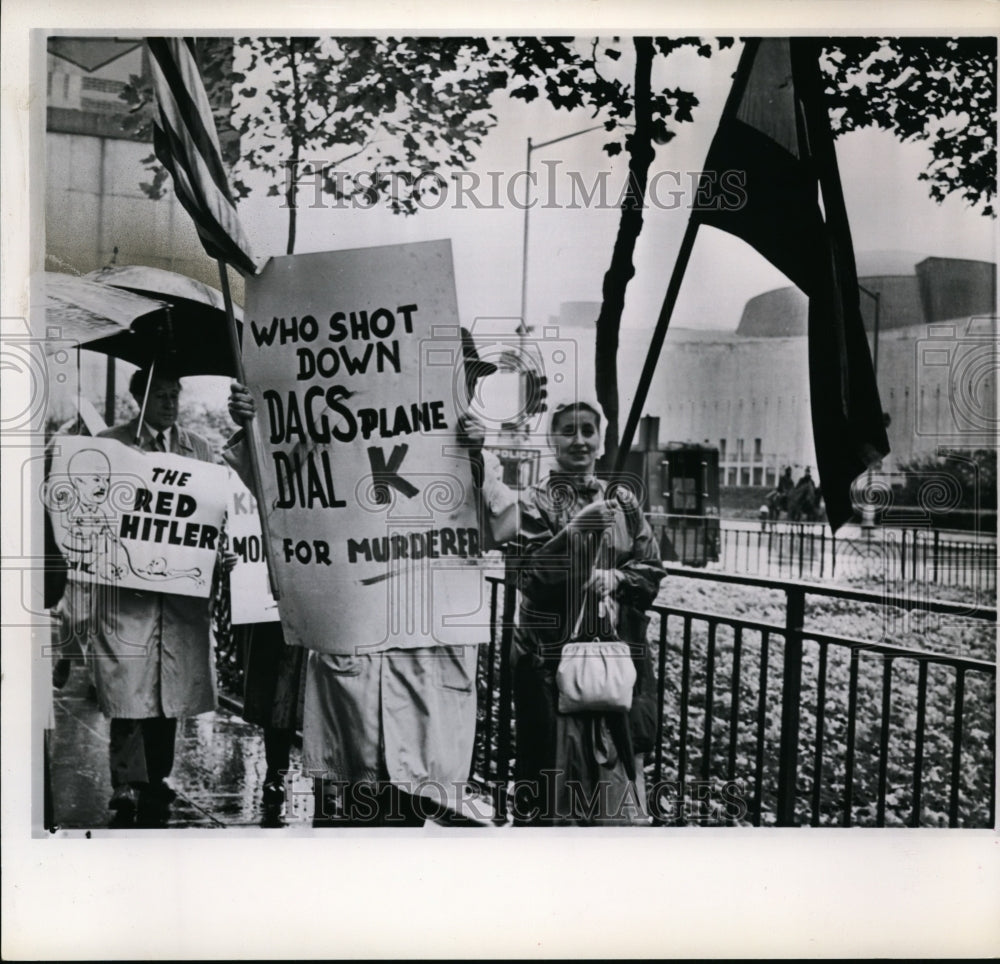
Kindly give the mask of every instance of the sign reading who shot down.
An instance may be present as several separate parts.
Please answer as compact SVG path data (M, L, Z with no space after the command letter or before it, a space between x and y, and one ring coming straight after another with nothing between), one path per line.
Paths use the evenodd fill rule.
M273 258L247 285L243 354L248 386L256 401L263 456L264 496L279 587L282 625L290 642L326 653L353 653L396 647L478 643L484 640L479 522L467 451L456 440L457 419L466 397L450 241L438 241Z

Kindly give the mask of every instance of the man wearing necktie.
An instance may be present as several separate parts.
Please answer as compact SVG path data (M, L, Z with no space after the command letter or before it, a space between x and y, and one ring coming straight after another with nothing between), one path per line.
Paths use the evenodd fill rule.
M113 793L109 806L117 813L112 824L127 827L138 815L140 822L162 822L175 793L166 782L173 766L177 718L214 710L216 701L209 599L151 591L106 587L94 609L93 657L99 706L110 721L109 753ZM148 369L140 369L133 375L128 388L144 416L101 432L99 437L114 439L141 451L169 453L208 462L218 461L207 441L177 425L180 379L160 367L150 380Z

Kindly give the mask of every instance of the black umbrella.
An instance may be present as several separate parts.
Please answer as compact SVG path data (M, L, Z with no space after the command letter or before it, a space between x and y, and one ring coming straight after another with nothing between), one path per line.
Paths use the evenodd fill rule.
M88 347L94 341L105 340L128 331L131 325L142 318L163 313L167 304L126 291L107 287L86 279L56 272L45 272L45 295L46 329L58 329L58 339L46 344L46 351L59 351L65 341L76 342L79 347Z
M217 375L235 377L237 372L232 356L224 298L218 290L179 273L143 266L110 266L86 275L87 280L159 300L168 306L160 312L145 315L133 321L128 330L90 342L86 347L143 367L154 361L179 377L194 375ZM234 305L236 320L241 322L242 312Z

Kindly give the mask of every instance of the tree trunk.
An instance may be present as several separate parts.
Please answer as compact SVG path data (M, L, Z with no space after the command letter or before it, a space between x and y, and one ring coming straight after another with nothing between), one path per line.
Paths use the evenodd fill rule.
M652 38L638 36L634 41L636 57L634 80L635 131L625 140L629 159L627 189L623 197L620 220L609 268L604 276L601 308L596 323L595 389L605 417L605 451L601 466L605 470L611 469L617 460L619 437L619 401L617 375L617 356L621 321L627 287L635 272L633 261L635 246L643 225L643 208L650 167L654 157L652 142L651 75L654 52Z

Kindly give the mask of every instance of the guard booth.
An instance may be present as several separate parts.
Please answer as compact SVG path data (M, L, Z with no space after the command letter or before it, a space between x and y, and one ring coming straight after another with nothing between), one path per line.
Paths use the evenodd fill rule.
M663 560L695 566L718 560L720 543L719 452L715 446L686 442L658 443L659 419L647 415L640 422L639 445L633 448L626 461L625 471L641 480L644 493L644 509L659 541Z

